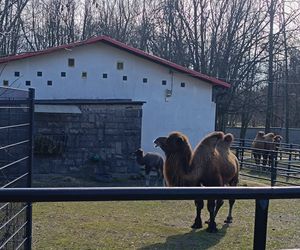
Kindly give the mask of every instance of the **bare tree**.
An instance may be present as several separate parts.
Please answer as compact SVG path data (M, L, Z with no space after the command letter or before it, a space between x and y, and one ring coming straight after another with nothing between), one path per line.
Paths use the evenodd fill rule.
M28 1L29 0L0 0L0 56L17 53L19 48L19 44L21 39L21 15Z

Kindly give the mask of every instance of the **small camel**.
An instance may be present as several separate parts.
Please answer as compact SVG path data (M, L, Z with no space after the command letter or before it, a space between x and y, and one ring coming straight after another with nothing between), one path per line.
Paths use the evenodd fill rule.
M163 170L164 160L162 156L160 154L151 152L146 153L141 149L137 149L134 153L135 157L136 155L136 160L139 165L144 166L145 166L146 182L146 186L149 186L150 182L150 171L152 170L156 172L157 174L157 182L159 179L162 183L163 185Z

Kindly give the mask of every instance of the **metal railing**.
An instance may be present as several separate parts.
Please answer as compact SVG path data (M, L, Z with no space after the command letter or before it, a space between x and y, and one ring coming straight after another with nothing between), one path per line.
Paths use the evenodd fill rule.
M114 188L14 188L0 189L0 202L54 202L71 201L75 202L82 201L125 201L148 200L184 200L207 199L255 199L256 203L255 212L255 220L253 249L258 250L262 250L266 248L267 223L268 213L269 199L300 199L300 187L208 187L168 188L154 187L148 188L123 188L119 188Z
M31 173L33 158L33 125L34 89L26 90L0 87L0 190L7 188L31 187ZM14 203L10 202L0 203L0 249L31 249L32 215L31 204L26 201Z
M231 148L235 153L240 161L241 169L241 176L258 179L270 182L271 186L278 185L300 185L300 145L294 144L288 144L282 143L278 146L276 150L263 150L256 149L252 147L252 140L244 139L235 139L235 140ZM260 164L256 163L252 153L255 151L261 154L262 158ZM264 162L263 158L264 154L267 159Z

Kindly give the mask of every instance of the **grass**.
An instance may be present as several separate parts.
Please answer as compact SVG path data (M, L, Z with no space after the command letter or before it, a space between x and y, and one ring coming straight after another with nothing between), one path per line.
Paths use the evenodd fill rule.
M235 203L234 214L234 223L228 226L222 222L227 217L228 205L226 201L217 217L217 221L219 232L215 234L210 234L205 231L206 225L201 230L192 230L190 226L194 220L195 208L192 201L157 201L105 202L37 203L33 205L33 249L122 249L139 249L143 250L158 249L253 249L254 220L255 202L251 200L240 200ZM300 248L300 200L271 200L269 207L267 249ZM64 185L75 180L81 185L85 182L72 177L61 184ZM249 181L242 181L241 185L256 186L261 184ZM203 209L202 219L208 219L207 209Z

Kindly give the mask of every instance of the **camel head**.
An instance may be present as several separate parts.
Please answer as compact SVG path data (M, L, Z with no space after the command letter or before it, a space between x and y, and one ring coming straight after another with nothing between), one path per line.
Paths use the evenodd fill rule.
M283 137L279 135L275 135L274 138L274 142L279 143L280 143L283 138Z
M189 170L192 153L192 150L188 138L183 134L179 132L173 132L167 137L159 137L154 141L155 145L160 147L164 152L166 156L165 164L164 169L164 175L168 186L184 186L186 181L183 177Z
M188 140L186 136L178 132L173 132L167 137L166 144L167 149L171 152L182 152L185 148L187 144L189 144Z
M144 152L140 147L139 149L137 149L134 153L133 151L133 155L138 156L143 156Z
M159 137L155 139L153 143L154 143L155 147L160 147L164 152L166 156L168 153L167 146L166 148L166 143L167 137Z
M159 137L155 139L153 143L155 144L155 147L164 147L166 144L167 137Z
M268 133L264 135L264 139L267 141L273 141L275 136L275 134L271 132L272 133Z
M184 151L186 147L190 145L188 140L187 137L183 134L179 132L173 132L167 137L159 137L156 139L155 139L154 143L156 147L160 147L166 154L179 152L183 152Z

